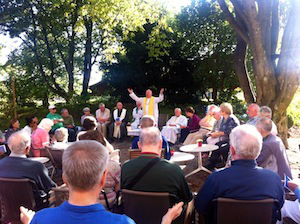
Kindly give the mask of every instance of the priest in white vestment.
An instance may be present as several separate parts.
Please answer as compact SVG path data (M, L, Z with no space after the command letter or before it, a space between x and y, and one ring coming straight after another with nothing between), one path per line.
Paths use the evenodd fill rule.
M133 110L132 112L133 122L131 124L131 129L138 129L140 125L140 120L143 116L142 103L140 102L136 102L136 106Z
M162 102L164 100L164 96L163 94L164 90L163 87L160 91L159 97L154 97L152 96L152 92L150 89L146 90L146 97L137 97L133 90L128 88L129 96L134 100L137 102L139 102L142 104L143 114L144 115L149 115L154 116L157 125L158 123L159 112L158 107L158 103Z
M175 108L174 112L175 116L173 116L167 121L166 126L164 126L161 132L162 135L166 138L168 142L170 142L174 144L177 140L177 134L180 133L180 129L187 126L187 123L188 121L186 117L182 115L182 112L180 108Z
M127 126L126 128L128 121L127 111L124 107L123 109L123 104L120 102L118 102L117 105L117 109L114 110L112 116L112 123L110 124L109 131L109 138L112 139L117 139L124 140L124 139L127 135Z

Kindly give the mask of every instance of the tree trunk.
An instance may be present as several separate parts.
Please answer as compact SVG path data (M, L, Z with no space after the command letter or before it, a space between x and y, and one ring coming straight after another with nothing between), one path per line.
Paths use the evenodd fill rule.
M238 36L237 37L237 45L236 49L234 53L234 61L236 73L237 76L241 87L244 93L244 95L245 99L248 104L252 103L256 101L255 95L251 81L249 76L248 73L246 65L246 59L247 45L243 39Z
M86 30L86 39L85 48L84 67L83 82L82 87L82 91L81 95L85 97L88 93L88 85L90 80L92 65L92 34L93 24L91 20L90 19L86 19L85 18L84 23Z

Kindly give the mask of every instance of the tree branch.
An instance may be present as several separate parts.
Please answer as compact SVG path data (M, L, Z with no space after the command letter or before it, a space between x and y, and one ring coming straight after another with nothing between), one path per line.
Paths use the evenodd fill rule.
M240 26L232 14L229 10L224 0L218 0L218 2L224 14L226 19L230 24L235 31L236 31L237 35L239 35L248 45L249 41L249 38L247 34L245 32Z

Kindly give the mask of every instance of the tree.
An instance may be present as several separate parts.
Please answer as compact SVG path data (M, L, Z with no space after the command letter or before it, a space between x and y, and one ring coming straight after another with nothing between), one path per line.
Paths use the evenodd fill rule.
M244 92L245 98L248 103L256 102L260 105L267 105L271 107L273 111L273 118L278 127L279 132L286 144L287 142L287 121L286 110L293 98L299 86L300 68L300 47L299 43L300 35L300 31L297 27L300 21L300 1L294 0L290 0L291 7L287 12L288 17L285 25L283 24L279 13L281 5L286 3L280 4L279 0L272 0L268 1L262 0L249 0L245 1L239 0L230 0L231 5L227 4L225 0L218 0L220 6L227 20L235 31L237 40L237 47L235 53L235 61L236 73L239 79L240 85ZM252 85L245 64L248 46L251 52L254 81L254 86ZM282 37L280 39L280 27L284 29Z
M234 36L233 37L234 32L228 23L223 21L221 18L221 11L216 3L208 1L196 0L189 6L183 8L181 12L176 18L176 26L175 30L178 34L182 41L182 57L187 58L193 65L193 73L194 81L197 86L201 86L200 91L200 95L206 96L207 89L212 89L214 103L217 103L230 100L234 91L239 85L234 71L233 60L233 53L235 49L236 43Z
M92 67L94 65L100 61L108 60L112 60L114 53L120 51L123 39L128 32L136 29L145 23L147 18L154 22L159 17L159 6L142 1L136 0L28 0L22 0L12 1L0 0L0 32L9 33L11 37L18 37L22 39L24 45L18 55L23 56L22 50L31 50L35 56L33 62L40 71L34 74L41 76L43 81L52 92L59 96L63 97L66 101L70 101L75 93L74 86L79 79L83 76L82 95L86 95ZM121 29L124 35L121 38L116 30Z

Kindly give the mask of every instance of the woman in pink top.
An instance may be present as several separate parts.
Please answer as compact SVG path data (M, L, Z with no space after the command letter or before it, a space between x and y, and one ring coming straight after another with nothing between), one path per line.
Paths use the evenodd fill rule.
M44 148L45 146L49 146L50 142L49 132L54 124L52 120L47 118L43 118L45 119L42 119L38 126L38 128L32 133L31 138L31 144L32 152L34 157L40 157L40 149Z

